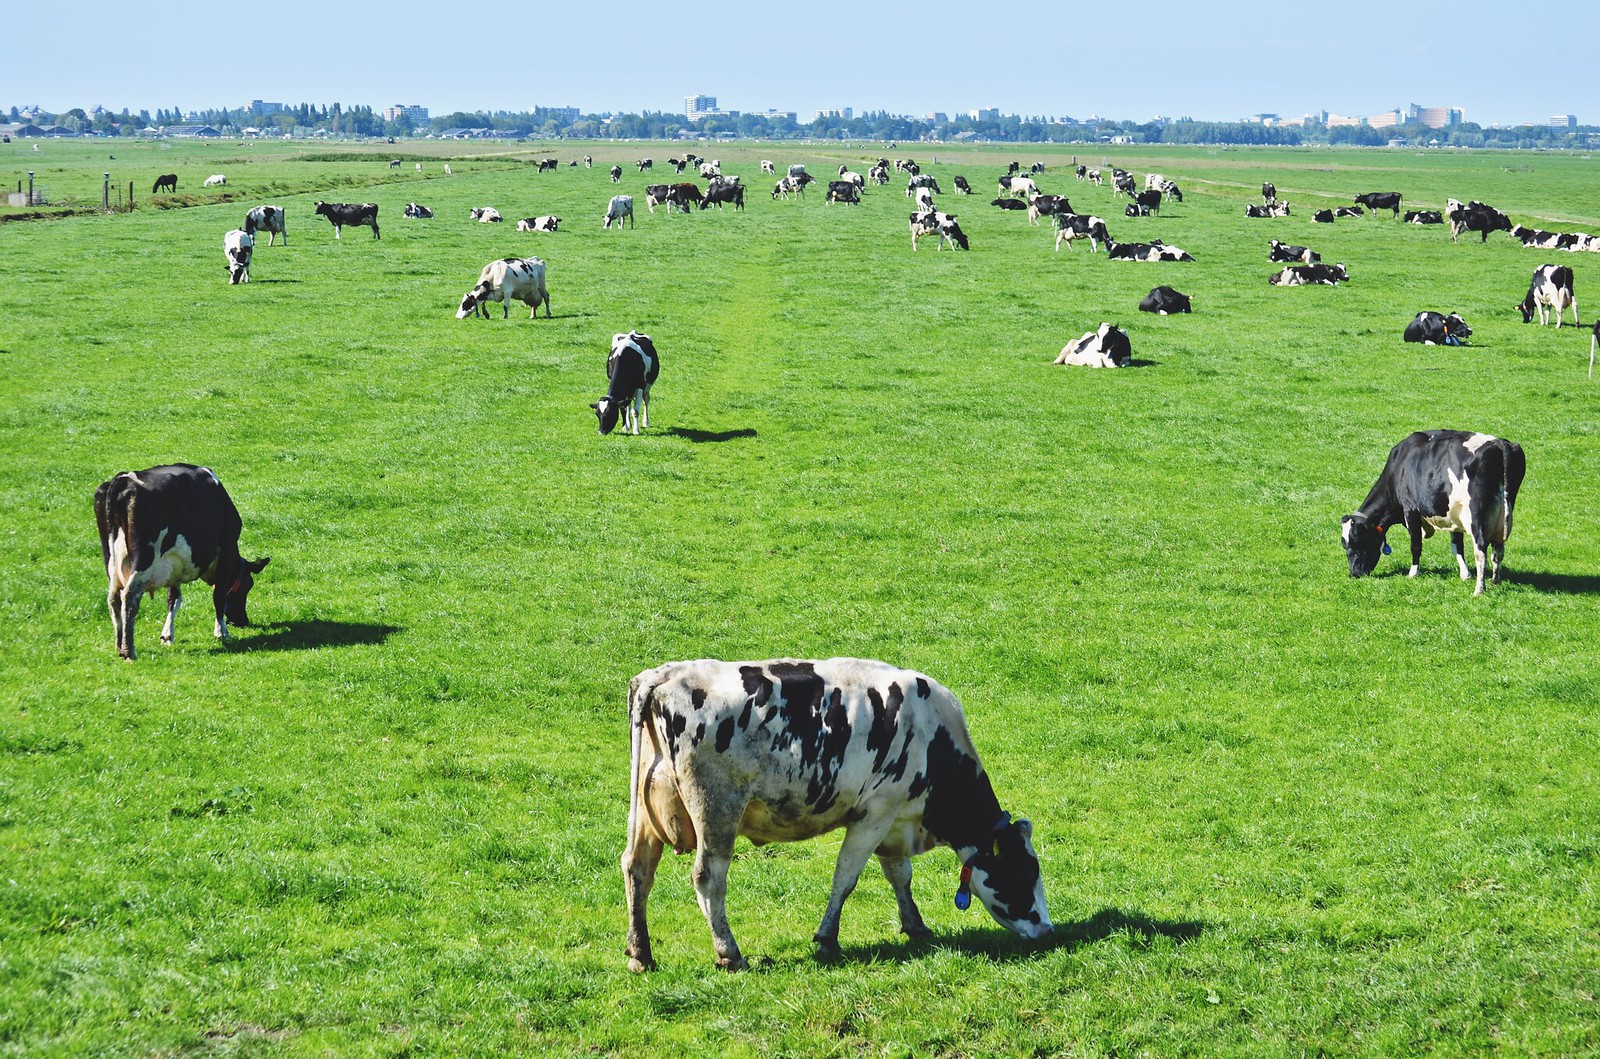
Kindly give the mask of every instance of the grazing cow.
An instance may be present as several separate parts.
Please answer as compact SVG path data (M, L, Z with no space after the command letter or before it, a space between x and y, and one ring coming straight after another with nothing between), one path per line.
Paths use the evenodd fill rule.
M1114 173L1113 181L1115 190L1120 193L1132 196L1136 193L1137 188L1133 176L1125 172Z
M1320 263L1291 265L1268 279L1270 284L1285 287L1305 285L1336 285L1340 282L1348 281L1348 272L1342 263L1331 265Z
M1126 332L1109 323L1102 323L1097 331L1088 333L1063 347L1053 364L1108 368L1125 367L1131 363L1131 345Z
M787 167L787 176L794 179L798 179L808 175L806 171L806 166L802 164L792 164Z
M213 174L205 179L203 183L203 187L223 186L227 183L225 174Z
M999 194L1009 193L1026 199L1039 193L1036 185L1031 178L1020 176L1010 176L999 178Z
M1353 201L1358 205L1363 206L1375 213L1379 210L1387 208L1392 210L1396 220L1400 216L1402 204L1402 195L1398 192L1383 192L1381 193L1366 193L1355 196Z
M326 217L335 229L336 239L342 239L342 226L367 226L371 228L375 239L381 237L377 217L379 206L374 203L355 204L329 203L318 201L315 205L315 214Z
M269 236L269 246L274 245L277 237L281 235L287 241L285 224L286 214L282 207L274 205L262 205L250 209L247 213L244 224L244 231L253 236L264 230Z
M1308 264L1315 263L1321 260L1320 255L1316 252L1307 247L1282 243L1278 240L1271 240L1269 247L1269 262L1298 262Z
M537 172L542 174L543 172L557 170L559 166L558 160L553 158L546 158L538 161L538 165Z
M969 250L969 241L956 222L955 216L929 209L910 214L910 226L911 238L914 252L918 247L918 239L923 236L933 236L936 240L936 252L948 243L953 249Z
M1190 297L1177 291L1169 286L1162 285L1154 288L1139 304L1139 310L1163 316L1178 313L1192 313L1192 303Z
M1145 179L1144 188L1147 190L1161 190L1167 182L1166 178L1162 174L1154 173L1148 173Z
M1561 327L1565 308L1571 306L1573 313L1575 326L1581 326L1574 294L1574 273L1570 267L1544 264L1534 270L1529 290L1523 301L1516 306L1521 310L1525 323L1530 323L1537 312L1542 327L1548 323L1550 308L1554 308L1557 328Z
M1020 163L1013 160L1008 165L1006 175L1010 176L1018 174L1020 171Z
M1271 204L1276 202L1276 190L1275 185L1271 182L1264 182L1261 186L1261 191L1264 202Z
M610 385L606 395L590 406L597 416L600 435L607 435L615 429L620 415L625 430L637 436L641 427L648 428L648 407L650 391L659 374L659 356L649 336L631 330L626 334L615 334L605 368Z
M480 208L471 208L469 212L472 219L480 223L499 223L504 219L497 209L490 207L482 207Z
M861 204L860 191L854 183L846 181L829 181L825 199L827 203L841 202L851 204Z
M1116 243L1107 239L1108 257L1113 260L1133 260L1149 262L1193 262L1194 258L1180 248L1154 240L1150 243Z
M646 185L645 192L646 203L648 212L653 213L656 206L667 203L670 186L665 184L657 185Z
M765 175L775 175L775 164L770 160L763 159L760 163L761 172Z
M613 165L609 172L612 184L619 183L623 172L621 165Z
M1099 243L1103 242L1110 246L1111 240L1103 220L1096 216L1059 213L1056 217L1055 251L1059 250L1063 242L1067 243L1070 250L1072 242L1080 238L1088 238L1092 252L1096 252Z
M1439 211L1405 211L1403 222L1420 225L1443 224L1445 219Z
M906 190L906 197L914 197L915 189L926 188L937 194L944 194L935 177L930 174L913 176L908 182Z
M1385 533L1395 523L1403 523L1410 538L1411 562L1408 577L1419 575L1422 541L1440 529L1451 531L1451 547L1463 581L1471 579L1463 552L1464 536L1472 535L1476 577L1474 596L1483 594L1485 557L1492 547L1492 582L1499 583L1505 544L1512 532L1514 504L1525 473L1525 456L1520 445L1485 434L1451 430L1432 430L1413 433L1392 448L1381 474L1358 512L1343 517L1341 536L1348 558L1351 578L1370 574L1387 548Z
M919 211L931 210L935 208L933 195L932 191L926 188L919 188L915 190L915 208Z
M692 204L697 204L704 208L704 201L705 197L698 185L691 182L679 182L669 186L667 196L668 213L677 212L688 212Z
M1030 224L1038 226L1040 216L1048 216L1064 214L1069 214L1073 212L1069 199L1065 196L1049 195L1037 195L1029 200L1027 210Z
M1333 223L1335 219L1332 209L1324 209L1315 212L1312 219L1314 223Z
M406 218L413 219L428 219L434 216L433 212L429 207L414 203L408 203L405 208L403 214Z
M224 248L229 274L229 284L249 283L249 268L252 260L254 240L252 234L240 229L234 229L226 233L224 239Z
M614 221L617 226L617 230L621 230L621 219L627 218L632 228L635 223L634 218L633 199L632 195L616 195L611 198L603 218L603 229L610 229Z
M1456 242L1461 232L1481 232L1481 243L1486 243L1488 234L1493 231L1510 231L1512 226L1509 220L1503 213L1478 203L1473 203L1463 207L1452 201L1454 207L1446 215L1450 223L1452 241Z
M636 164L639 172L641 173L652 168L653 164L652 159L646 158L637 161Z
M855 184L858 189L864 189L866 181L864 177L860 174L849 170L842 166L838 177L842 181Z
M401 163L401 159L392 159L389 163L389 168L396 169L400 167Z
M775 184L772 197L775 200L781 196L786 199L803 197L805 184L801 181L788 177L783 177Z
M868 178L875 186L886 186L889 182L889 171L887 167L882 165L876 165L869 169Z
M1333 213L1336 218L1357 217L1365 215L1362 207L1358 206L1350 206L1348 207L1335 207Z
M1087 180L1091 183L1097 186L1103 186L1103 177L1100 169L1090 169L1087 173Z
M630 682L631 788L627 847L621 859L630 918L626 950L632 972L654 968L646 913L647 901L664 846L696 854L692 879L711 932L718 967L733 970L746 966L726 916L727 874L739 834L757 844L804 839L845 828L827 906L814 937L818 958L836 958L841 907L874 852L896 896L901 931L915 939L930 934L913 899L911 857L940 845L950 847L962 864L955 904L965 909L974 894L998 924L1028 939L1044 938L1052 929L1030 823L1004 812L968 733L961 704L949 690L928 676L871 660L835 658L822 661L776 660L741 663L707 660L672 662L641 673Z
M175 193L177 186L177 174L165 174L158 176L152 188L152 194L160 193L163 189Z
M1427 345L1464 345L1473 331L1457 313L1452 313L1447 316L1433 311L1425 311L1417 314L1404 330L1402 341Z
M1088 171L1086 166L1082 164L1075 165L1075 178L1081 182L1086 179Z
M506 258L490 262L481 270L478 282L462 299L455 317L459 320L471 315L489 319L486 303L502 302L504 319L509 317L509 303L515 299L531 306L530 319L535 319L541 302L546 309L548 319L551 315L550 298L547 287L545 262L537 257Z
M551 215L536 216L527 218L517 221L517 231L538 232L557 232L561 218Z
M1248 218L1275 218L1291 216L1291 205L1286 201L1281 203L1275 203L1267 205L1246 204L1244 216Z
M744 201L745 187L739 183L713 181L699 204L699 209L704 210L713 205L720 209L724 203L733 203L739 211L744 209Z
M1162 186L1161 191L1165 197L1179 203L1183 203L1183 194L1179 186L1174 181L1168 181Z
M1024 211L1028 209L1028 203L1017 199L997 198L990 203L1004 210L1022 210Z
M224 487L209 468L177 464L118 474L96 488L94 506L108 582L107 601L119 656L135 660L134 626L142 597L166 587L168 607L160 641L172 644L182 585L200 578L213 587L216 638L228 639L228 625L248 626L247 598L257 575L271 560L244 560L238 548L242 524L239 513Z
M1030 165L1029 170L1030 175L1035 175L1040 174L1046 171L1046 167L1045 163L1039 162L1035 162Z
M962 175L956 175L953 180L956 193L966 195L972 194L972 189L966 178Z

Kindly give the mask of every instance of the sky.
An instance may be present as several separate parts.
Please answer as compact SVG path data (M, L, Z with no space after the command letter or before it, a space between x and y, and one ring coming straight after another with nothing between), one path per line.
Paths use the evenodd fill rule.
M421 104L433 114L573 105L587 112L681 111L687 94L715 95L723 109L796 111L803 122L825 107L912 114L996 106L1005 114L1148 119L1158 114L1227 121L1266 111L1290 117L1321 110L1363 116L1408 104L1460 107L1479 124L1518 123L1571 112L1584 124L1600 123L1600 77L1570 60L1542 70L1528 58L1564 40L1579 55L1600 29L1600 3L1562 4L1559 18L1512 14L1510 5L1474 0L1279 6L1198 0L1002 5L950 0L886 3L661 3L454 5L396 0L377 5L289 0L246 6L175 0L150 7L86 0L73 8L73 28L14 29L0 69L0 107L40 105L51 112L100 104L112 109L240 107L253 99L290 103Z

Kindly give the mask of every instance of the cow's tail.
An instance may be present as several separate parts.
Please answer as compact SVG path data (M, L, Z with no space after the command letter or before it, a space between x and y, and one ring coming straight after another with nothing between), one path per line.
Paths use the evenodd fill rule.
M631 748L630 759L630 800L628 822L628 840L630 844L637 833L638 817L645 794L641 786L641 761L646 725L653 725L650 689L644 686L654 672L650 671L632 678L629 688L629 717Z
M1521 446L1515 442L1503 441L1504 461L1505 519L1504 539L1508 539L1512 530L1514 507L1515 501L1526 472L1525 455Z

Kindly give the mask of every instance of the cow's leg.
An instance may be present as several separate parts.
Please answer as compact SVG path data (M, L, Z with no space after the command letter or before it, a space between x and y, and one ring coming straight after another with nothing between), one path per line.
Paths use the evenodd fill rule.
M907 856L894 856L880 852L878 856L883 873L893 888L897 901L902 932L914 939L924 937L931 933L926 926L914 901L911 890L912 866L911 858Z
M179 585L173 584L168 587L167 597L168 605L166 618L161 635L161 642L169 645L174 642L175 620L176 615L181 605L181 589Z
M1481 523L1479 528L1473 537L1473 551L1476 576L1475 596L1481 595L1484 591L1485 569L1487 562L1486 550L1485 545L1477 538L1482 534Z
M836 862L829 902L814 937L817 947L817 959L828 959L838 955L838 929L843 902L854 889L867 860L881 843L887 830L887 825L867 827L858 824L848 829Z
M649 393L649 387L647 386L640 391L642 424L645 429L648 429L648 415Z
M629 958L628 969L638 974L656 967L652 955L647 923L647 902L664 846L661 840L641 826L640 831L630 837L629 844L621 859L629 917L626 953Z
M1407 575L1413 578L1419 575L1420 569L1420 559L1424 537L1420 516L1408 515L1405 520L1406 527L1409 536L1411 555L1411 565Z
M118 651L124 659L132 660L136 658L134 639L134 625L143 592L135 585L130 584L123 587L119 601L121 613L120 618Z
M1459 531L1451 532L1451 550L1458 564L1460 578L1467 581L1471 576L1464 555L1464 533Z
M230 635L227 624L226 611L227 600L231 589L231 583L220 579L213 587L213 599L215 615L214 628L214 636L220 640L228 640Z
M679 791L699 841L691 876L699 905L711 931L717 967L727 970L741 970L747 966L729 925L726 910L727 876L740 823L749 800L739 795L727 780L712 769L678 773Z
M1492 544L1492 552L1491 582L1498 585L1501 580L1502 566L1505 547L1505 538L1503 537Z
M124 647L124 631L122 605L123 590L114 579L109 583L107 601L114 632L114 640L118 654L127 657Z

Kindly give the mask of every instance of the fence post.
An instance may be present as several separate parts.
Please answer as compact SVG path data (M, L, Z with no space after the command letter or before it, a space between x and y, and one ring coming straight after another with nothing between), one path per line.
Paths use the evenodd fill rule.
M31 207L35 205L34 198L34 181L35 171L29 169L28 174L28 190L27 205Z
M128 185L128 209L130 213L134 210L134 184L131 180Z
M110 206L110 173L104 173L102 191L102 206L103 210L109 210Z

